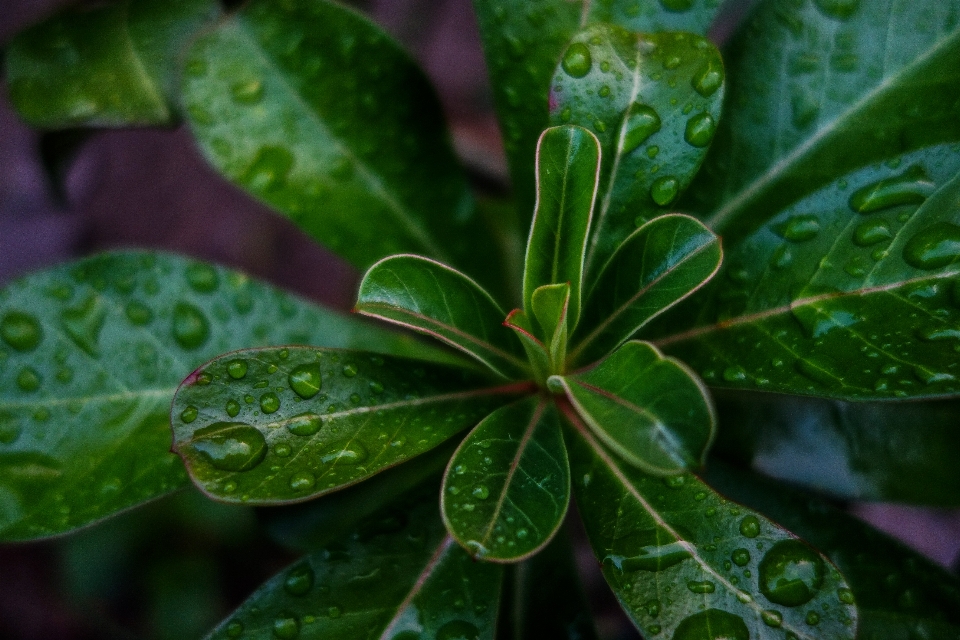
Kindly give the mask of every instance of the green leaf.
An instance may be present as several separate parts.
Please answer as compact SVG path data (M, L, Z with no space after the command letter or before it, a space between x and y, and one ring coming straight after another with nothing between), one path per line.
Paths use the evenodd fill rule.
M430 335L472 356L503 377L516 377L529 370L520 344L502 324L506 315L488 293L475 282L460 272L430 259L411 255L400 255L383 259L368 270L360 284L355 311Z
M220 15L219 4L213 0L123 0L90 8L68 9L20 33L12 39L7 50L6 67L10 99L20 116L33 126L48 129L62 129L79 126L116 127L169 124L177 119L179 99L175 81L178 75L178 58L199 28L211 23Z
M467 370L364 352L305 347L252 349L219 356L190 375L177 392L171 412L175 452L182 456L193 481L207 494L222 501L261 504L296 502L344 488L433 448L526 389L526 384L492 388L483 378Z
M754 475L711 462L710 481L727 494L758 509L821 549L841 570L848 580L850 591L838 591L835 596L842 602L855 602L860 613L857 637L867 640L913 640L917 638L960 639L960 580L934 563L825 501Z
M569 440L576 499L594 552L601 561L603 574L626 612L645 635L687 640L713 637L741 640L781 640L790 632L800 639L827 638L838 640L855 638L858 614L855 606L837 599L839 591L849 588L844 578L826 558L794 536L757 513L723 499L692 474L663 479L620 465L599 443L571 410L565 412L577 430Z
M378 27L350 9L325 0L280 2L255 0L195 42L188 55L183 90L190 125L205 156L225 176L288 217L311 236L363 269L386 255L408 252L424 254L451 263L460 258L484 276L496 271L497 261L488 259L493 244L479 224L464 175L447 139L440 106L427 80L413 60Z
M960 478L956 472L956 462L960 457L960 442L957 437L960 409L958 401L894 403L851 403L820 399L762 394L725 394L716 398L721 421L715 450L762 473L844 499L901 502L948 508L960 507Z
M730 250L722 272L698 295L665 319L672 334L656 343L691 365L711 386L774 391L848 399L955 396L960 390L960 363L953 348L960 337L960 286L955 282L960 271L960 152L945 145L914 152L887 164L866 168L847 176L781 212L765 226Z
M340 347L367 347L406 356L429 355L414 341L320 308L230 270L166 254L123 252L104 254L30 275L0 289L0 539L17 540L49 536L68 531L180 488L188 482L182 463L170 452L169 407L179 382L201 363L220 353L248 345L311 343Z
M901 5L890 0L863 2L825 0L802 3L762 2L730 47L726 59L730 80L726 115L721 122L716 143L692 192L703 210L712 213L707 224L731 242L752 231L790 203L856 168L933 144L960 140L960 64L960 36L957 0L912 2Z
M250 638L287 638L337 640L374 640L381 638L435 637L440 639L471 638L493 640L500 599L502 567L489 563L477 563L446 534L438 515L435 495L409 510L404 527L385 533L361 530L305 557L264 584L209 635L209 639Z
M723 259L719 238L694 218L677 214L668 214L647 222L624 241L605 266L588 297L583 320L573 342L576 346L569 355L572 362L590 363L602 358L634 334L648 322L697 290L717 272Z
M634 341L626 344L600 363L586 371L563 377L551 377L550 384L560 387L583 420L606 445L631 464L651 474L671 474L702 465L714 436L716 418L712 403L706 389L694 373L680 361L664 357L649 343Z
M537 150L537 201L526 251L524 271L524 304L526 312L531 313L533 292L541 286L566 283L570 285L570 299L568 308L569 326L576 326L580 311L584 258L597 190L600 162L600 147L595 135L580 127L568 125L547 129L541 136Z
M721 6L722 0L674 0L631 2L544 0L532 4L527 0L506 0L494 3L483 0L474 0L498 115L510 164L511 177L518 201L518 210L525 222L533 208L536 188L529 168L534 165L538 137L548 125L548 96L552 75L571 38L590 24L613 23L634 32L683 31L705 34Z
M571 288L568 283L552 285L544 285L534 290L531 301L531 305L534 315L537 319L545 339L553 370L561 370L566 358L567 339L570 328L568 320Z
M502 324L506 327L516 332L526 353L534 378L539 381L545 381L551 374L552 365L548 346L537 336L537 332L530 317L521 309L514 309Z
M443 520L452 536L477 559L501 562L515 562L536 553L548 543L562 523L570 499L570 476L566 451L556 412L552 404L543 398L531 397L501 408L482 421L461 444L448 465L441 494Z
M599 196L586 260L587 282L592 283L607 258L638 226L671 207L692 180L707 152L719 119L723 93L724 68L719 53L707 39L687 33L634 34L613 25L595 25L577 33L553 76L550 97L551 124L572 123L588 128L598 136L602 151Z

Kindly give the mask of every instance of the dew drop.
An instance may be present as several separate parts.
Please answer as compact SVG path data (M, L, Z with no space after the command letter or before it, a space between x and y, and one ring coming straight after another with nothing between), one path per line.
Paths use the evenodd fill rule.
M936 189L936 185L928 179L922 167L916 166L909 169L901 175L881 180L861 188L852 194L849 200L849 206L856 212L863 214L868 214L894 207L910 204L922 204Z
M136 326L144 326L150 323L153 318L153 312L147 305L137 300L131 300L125 307L125 314L130 323Z
M853 592L848 588L841 588L837 590L838 598L841 603L850 605L854 604L855 600Z
M290 456L292 451L290 446L285 443L279 443L274 447L274 451L275 455L282 458Z
M713 138L716 128L716 124L712 116L708 113L704 112L691 117L687 122L684 135L686 142L695 147L703 148L709 145Z
M300 629L298 620L291 612L284 612L274 619L272 630L274 636L282 640L291 640L298 637Z
M740 533L745 537L750 538L756 538L760 532L760 523L757 517L750 514L742 519L739 526Z
M92 356L96 357L99 352L99 336L106 320L107 310L102 298L92 294L76 306L66 309L61 313L60 320L64 331L79 348Z
M759 565L759 587L764 596L773 603L791 607L799 606L808 602L814 597L822 585L824 577L824 564L822 558L808 546L797 540L784 540L775 544L762 558Z
M489 489L484 485L477 485L472 491L472 495L476 498L480 500L486 500L489 496Z
M314 413L304 413L290 419L286 424L286 428L295 435L302 436L310 436L318 432L323 424L320 416Z
M28 393L38 390L42 383L42 379L39 373L34 369L30 367L25 367L19 371L16 380L16 384L21 391Z
M292 569L287 575L284 582L284 589L290 594L294 596L302 596L310 591L314 583L314 572L309 563L304 563Z
M344 365L342 369L342 374L346 377L351 378L357 375L358 370L356 365L348 363L348 364Z
M589 49L584 43L573 43L567 49L562 59L562 67L567 74L575 78L585 77L592 67L592 57Z
M41 327L35 317L26 313L17 311L10 311L4 315L0 323L0 336L6 344L18 351L24 352L33 350L41 343L43 334Z
M950 222L941 221L930 225L913 236L906 244L903 250L904 260L910 265L918 269L931 270L941 268L960 260L960 227Z
M707 581L687 581L687 587L691 592L699 594L706 594L715 592L716 589L714 583Z
M280 406L280 400L276 393L272 392L267 392L260 397L259 404L262 411L266 414L270 414L276 412Z
M258 193L274 191L285 186L288 174L292 168L294 161L293 155L287 150L278 146L265 146L260 149L257 155L240 180L249 189Z
M862 247L866 247L874 245L892 238L892 233L887 222L881 219L870 219L858 225L853 234L853 240L855 244Z
M197 407L190 405L183 410L180 415L181 420L186 424L192 423L196 419L198 415L198 411Z
M213 466L223 471L236 472L247 471L256 467L264 458L267 452L267 445L264 437L259 430L245 423L227 422L219 422L195 431L189 446L209 460Z
M358 464L364 461L367 456L366 450L358 443L354 442L347 448L337 447L321 457L321 462L325 464L333 463L342 464Z
M805 621L807 625L814 626L818 625L820 621L820 616L817 612L813 611L809 611L805 617Z
M313 473L306 471L296 472L290 479L289 485L292 490L300 492L312 489L315 485L316 479Z
M226 629L227 636L231 638L238 638L243 635L244 629L243 624L237 621L229 623Z
M235 102L245 105L250 105L255 104L261 101L263 96L264 90L263 83L258 80L252 80L248 81L234 83L231 87L231 95Z
M668 11L678 13L687 11L693 6L694 0L660 0L660 3L663 8Z
M248 363L244 360L240 359L236 359L227 364L227 371L230 377L236 380L242 379L246 376L248 369Z
M288 383L291 388L296 394L305 399L309 399L315 396L319 392L322 387L322 381L320 365L316 363L301 364L291 371L288 377Z
M660 206L668 206L674 201L679 193L679 182L676 178L669 176L665 176L658 179L651 184L650 194L655 203Z
M724 74L722 65L719 60L710 59L696 75L690 80L693 87L699 94L705 98L709 98L722 86L724 78Z
M820 230L820 226L819 221L816 216L810 215L797 215L789 218L782 223L773 227L774 231L781 237L792 242L802 242L810 240L816 237Z
M746 566L750 561L751 557L749 551L743 548L738 548L732 552L731 557L733 563L740 567Z
M766 610L761 613L761 618L766 626L774 628L779 628L782 624L783 618L780 612L773 610Z
M194 263L186 268L186 276L188 283L192 289L200 293L210 293L216 290L219 285L219 276L215 267L211 265L203 263Z
M860 5L860 0L814 0L815 4L822 13L826 16L840 20L847 20L856 13Z
M480 636L480 631L476 626L468 622L460 620L456 620L445 623L436 631L435 640L479 640Z
M654 134L661 129L662 123L658 113L652 107L639 103L633 103L630 107L624 124L623 153L630 153L636 149Z
M230 399L226 404L225 409L227 413L230 417L235 417L239 414L240 410L240 404L236 400Z
M173 315L172 326L173 335L177 343L186 350L193 350L198 348L206 342L210 335L210 329L209 322L203 313L196 307L189 303L181 302L176 304Z
M683 620L677 627L671 640L749 640L750 636L748 629L742 618L733 614L717 609L708 609Z

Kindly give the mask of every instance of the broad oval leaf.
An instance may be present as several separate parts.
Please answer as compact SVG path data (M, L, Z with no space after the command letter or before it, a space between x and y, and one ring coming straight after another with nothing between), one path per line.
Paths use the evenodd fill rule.
M960 441L957 437L960 420L960 404L956 400L927 402L892 403L888 402L856 403L793 396L729 393L717 397L720 426L715 450L764 474L846 500L896 502L950 508L960 507L960 478L956 471L956 462L960 457Z
M556 411L552 403L540 397L531 397L499 409L481 422L466 438L450 460L444 480L441 497L443 519L452 536L476 558L490 561L511 562L523 559L537 552L548 543L562 523L570 500L570 475L566 451Z
M656 343L697 369L710 386L785 392L856 400L956 395L960 389L960 361L954 348L960 336L960 218L960 152L946 145L911 153L891 163L867 168L846 176L782 212L761 229L730 250L723 270L703 291L666 317L671 335ZM693 320L692 329L676 331Z
M198 30L214 21L220 14L219 4L213 0L119 0L92 8L70 8L22 32L12 39L6 52L6 69L10 99L20 116L33 126L48 129L62 129L80 126L109 127L168 124L178 119L179 94L176 87L180 54Z
M722 498L692 474L661 479L621 465L600 444L572 411L566 413L577 430L569 439L574 490L590 543L602 564L603 573L626 612L643 633L681 640L708 638L729 638L739 640L782 640L788 633L802 639L851 640L856 637L858 608L841 595L850 590L847 581L827 558L764 516Z
M600 146L595 136L582 127L567 125L548 129L541 135L537 150L536 178L537 182L537 200L526 251L524 271L524 304L528 315L532 310L532 298L535 290L545 285L570 284L570 296L568 308L569 326L575 327L580 313L584 260L596 196L600 165Z
M254 0L195 42L187 57L183 91L189 122L204 155L224 175L293 220L303 231L364 269L384 256L408 251L428 255L452 263L455 258L472 263L480 275L491 272L483 230L478 227L468 186L447 138L440 106L427 80L411 58L378 27L350 9L327 0L282 2Z
M599 193L586 261L587 283L594 282L600 269L612 253L637 227L673 205L692 180L706 154L719 121L725 71L719 53L707 39L688 33L636 34L611 25L594 25L576 34L556 70L550 88L550 119L553 124L570 122L590 129L598 137L603 152Z
M528 388L525 384L492 388L487 380L468 370L364 352L305 347L286 347L239 351L218 357L192 373L177 391L171 412L175 452L182 457L193 480L205 493L222 501L256 504L276 504L301 501L348 486L431 449Z
M169 408L179 382L201 363L222 352L251 345L309 343L340 347L374 347L399 355L427 357L431 352L411 340L313 305L230 270L165 253L119 252L104 254L29 275L0 290L0 539L15 540L43 537L68 531L183 487L188 481L181 462L170 453Z
M697 376L682 363L672 358L665 358L649 343L634 341L624 345L603 361L586 371L550 379L550 384L561 389L583 420L606 445L631 464L653 474L673 474L702 466L714 436L716 418L711 399Z
M527 0L506 0L494 3L483 0L474 0L498 115L510 166L511 177L522 220L527 221L534 204L535 186L530 170L533 165L538 137L548 125L547 100L552 76L571 38L579 31L594 23L613 23L634 32L681 31L705 34L720 9L723 0L645 0L641 2L617 2L573 0L541 0L534 4Z
M731 242L749 234L791 202L860 167L932 144L960 140L957 94L960 89L960 31L957 18L960 4L957 0L931 0L903 3L892 0L790 3L763 1L732 43L726 57L731 82L728 90L727 113L721 122L714 147L692 191L698 207L710 214L708 225Z
M460 272L430 259L411 255L400 255L383 259L368 270L360 284L355 311L433 336L472 356L503 377L516 377L528 371L521 344L502 324L506 315L488 293L475 282Z
M648 222L626 239L607 263L587 299L583 321L573 341L574 347L569 354L571 362L589 363L597 361L633 335L648 322L702 287L719 270L723 255L719 238L693 217L669 213Z
M264 584L207 637L212 640L242 638L287 638L337 640L375 640L379 638L435 637L493 640L499 606L503 567L489 563L477 563L446 534L437 513L436 494L409 510L400 527L387 532L362 529L306 556Z
M955 575L824 500L753 474L711 461L709 480L731 497L761 511L823 551L840 569L849 582L849 590L839 591L835 594L841 603L855 602L859 613L858 638L892 640L911 640L924 637L945 640L960 640L960 581Z

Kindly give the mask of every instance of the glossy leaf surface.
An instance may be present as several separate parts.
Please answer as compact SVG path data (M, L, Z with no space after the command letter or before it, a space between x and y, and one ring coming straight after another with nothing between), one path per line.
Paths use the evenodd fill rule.
M212 639L249 638L373 640L383 638L431 637L493 640L499 604L502 568L492 563L477 563L444 533L434 494L410 510L404 526L387 532L362 529L307 556L263 585L208 637Z
M551 369L551 360L549 348L537 334L538 332L534 325L534 320L521 309L514 309L504 321L503 325L516 333L526 353L535 380L545 380L549 377Z
M955 401L895 403L852 403L821 399L761 394L725 394L716 398L721 419L716 450L728 458L750 466L763 474L845 499L896 502L954 508L960 505L960 479L956 471L956 462L960 457L960 441L957 436L960 419L960 405Z
M224 501L272 504L305 500L355 483L439 445L460 430L474 425L487 414L516 395L523 386L494 387L484 378L459 368L434 365L421 361L381 356L367 352L295 347L250 350L225 354L190 374L176 394L171 413L175 452L182 456L195 483L208 494Z
M570 307L571 288L569 284L544 285L535 290L532 297L531 306L540 326L550 357L555 369L565 363L568 335L570 328Z
M587 128L597 135L603 152L599 194L587 257L588 282L592 283L609 256L637 227L672 206L691 181L704 158L719 121L723 92L724 71L719 52L704 38L688 33L636 34L611 25L594 25L576 34L556 70L550 88L550 120L552 124L573 123Z
M372 346L401 355L426 357L430 352L409 339L320 308L227 269L167 254L123 252L101 255L26 276L0 291L0 538L12 540L47 536L71 530L184 486L188 482L181 463L170 451L169 408L179 382L202 362L220 353L248 345L311 343L340 347Z
M352 10L332 2L299 0L280 4L266 0L254 0L194 44L187 58L183 92L190 125L206 158L227 177L290 218L308 234L362 268L388 255L409 251L452 262L454 257L485 258L477 246L486 236L477 226L467 185L447 139L439 104L424 75L406 53L377 27Z
M727 113L721 122L715 146L692 192L703 210L710 213L708 225L731 242L751 232L796 199L861 166L940 142L960 140L957 95L960 90L960 36L957 0L902 3L897 0L862 2L826 0L800 3L762 2L729 48L726 58L731 83L728 89Z
M33 126L48 129L59 129L82 126L109 127L169 124L177 119L179 99L176 85L180 54L198 30L219 16L219 4L211 0L122 0L101 6L68 9L24 31L12 39L7 50L6 69L10 99L20 116Z
M589 294L580 329L574 337L570 358L573 364L594 362L606 355L634 334L649 321L698 289L716 273L722 261L722 252L719 238L695 219L685 215L669 214L647 222L628 237L609 260Z
M960 292L956 281L960 266L960 155L954 147L938 146L910 154L891 163L867 168L849 175L781 212L761 229L728 251L725 266L712 282L665 320L675 334L656 343L694 367L711 386L826 396L841 399L875 399L950 396L960 391L960 363L955 348L960 348ZM692 330L675 332L695 318Z
M548 95L552 76L570 41L578 31L592 24L613 23L633 32L683 31L705 34L720 8L721 0L675 0L631 2L545 0L533 4L527 0L507 0L495 3L475 0L474 5L477 14L498 115L510 164L511 176L521 215L525 222L533 209L535 194L534 180L530 172L539 135L548 125Z
M714 436L716 418L710 397L697 376L682 363L672 358L665 358L649 343L633 341L626 344L597 365L583 372L550 379L551 384L558 383L583 420L606 445L631 464L653 474L670 474L701 466Z
M546 129L538 143L536 171L537 183L537 201L526 250L524 274L524 304L528 314L532 309L533 292L541 286L567 283L570 287L570 297L568 309L569 325L575 326L580 313L581 295L585 251L592 220L600 163L600 146L595 136L583 128L574 126L563 126Z
M844 607L841 603L854 602L860 613L857 638L865 640L913 640L917 638L936 638L940 640L957 640L960 636L960 580L929 560L828 503L758 476L711 462L710 482L729 495L761 511L823 551L841 570L849 582L849 590L836 591L837 606Z
M687 640L715 637L739 640L780 640L789 632L802 639L827 638L838 640L856 638L857 609L837 598L849 586L834 565L808 545L759 514L722 498L692 474L659 479L623 465L606 452L583 424L569 440L575 494L592 547L601 562L603 573L626 612L645 635Z
M522 559L534 553L547 544L563 521L570 500L570 475L566 452L556 410L550 402L538 397L532 397L499 409L481 422L467 437L450 460L443 483L441 502L444 521L454 538L476 558L493 561L510 562Z
M514 377L528 370L521 344L502 324L506 314L478 284L458 271L432 260L412 255L388 257L372 266L361 282L355 308L357 312L424 333L443 341L475 358L503 377Z

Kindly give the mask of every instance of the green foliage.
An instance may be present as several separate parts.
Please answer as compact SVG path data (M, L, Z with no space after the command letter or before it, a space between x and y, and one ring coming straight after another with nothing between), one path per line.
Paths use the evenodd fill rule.
M704 36L720 9L718 0L475 2L514 183L514 203L493 203L482 217L447 139L437 99L413 59L364 16L326 0L254 0L202 29L217 13L202 2L126 0L81 13L65 12L15 38L8 57L10 92L23 117L41 127L161 124L183 112L202 152L222 174L364 269L355 311L440 340L458 355L324 311L219 267L156 253L109 254L26 277L0 291L0 538L17 541L70 531L193 482L217 501L272 506L267 528L277 540L308 555L266 582L210 634L214 638L595 638L563 528L572 495L604 577L641 633L676 640L960 638L960 582L824 503L757 478L751 468L836 497L956 506L956 397L960 392L960 1L761 0L721 54ZM737 469L708 457L713 440Z

